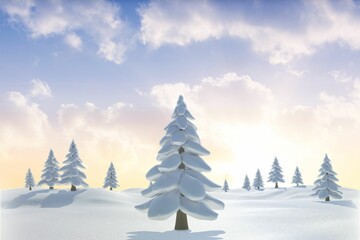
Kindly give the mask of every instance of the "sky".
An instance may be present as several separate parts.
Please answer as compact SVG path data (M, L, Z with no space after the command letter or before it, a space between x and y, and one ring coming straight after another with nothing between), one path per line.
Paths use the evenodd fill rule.
M39 182L44 163L51 148L61 166L72 140L76 142L80 156L86 168L87 181L91 187L102 187L108 166L113 162L117 172L121 189L144 187L148 185L145 174L155 164L160 140L165 133L164 127L169 123L179 95L183 95L188 108L193 115L202 144L212 153L204 158L213 170L205 175L220 185L227 179L230 188L241 188L246 173L253 180L258 168L266 181L275 155L283 169L286 183L280 185L289 186L297 165L302 173L304 184L311 185L316 180L320 166L326 153L331 160L341 186L360 189L360 149L359 145L360 127L360 20L360 2L348 0L336 1L268 1L264 0L226 1L133 1L87 0L61 1L22 0L18 1L0 0L0 188L22 188L28 167L32 170L35 180ZM264 186L273 187L268 181Z

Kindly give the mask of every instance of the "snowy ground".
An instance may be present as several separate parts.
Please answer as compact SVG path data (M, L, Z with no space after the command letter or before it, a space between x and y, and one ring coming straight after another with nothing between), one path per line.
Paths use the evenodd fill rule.
M153 239L160 240L186 239L193 240L197 239L206 240L225 239L232 240L243 239L260 240L303 239L330 240L354 240L359 239L359 191L347 189L343 189L344 199L326 203L310 196L311 187L301 188L290 187L286 189L267 189L261 192L256 191L234 190L227 193L219 192L212 194L226 203L225 210L218 212L220 217L215 221L203 221L189 218L189 225L192 231L173 231L175 216L165 221L154 221L148 220L145 214L136 211L133 206L147 200L139 194L140 190L135 189L118 192L100 189L85 189L72 192L61 190L46 190L36 189L30 192L24 189L6 190L1 192L1 240L40 240L44 239L59 240L69 239L74 240L116 240L149 240Z

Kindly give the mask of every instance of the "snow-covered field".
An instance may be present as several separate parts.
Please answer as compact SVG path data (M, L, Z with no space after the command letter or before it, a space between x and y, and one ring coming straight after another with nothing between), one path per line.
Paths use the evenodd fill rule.
M309 196L312 192L310 186L303 188L292 187L277 189L267 189L263 191L253 191L248 192L243 189L212 193L216 197L225 203L225 210L218 212L220 217L215 221L201 221L189 217L188 221L191 231L173 231L176 216L164 221L158 221L148 220L146 215L135 210L133 206L148 200L141 196L139 189L132 189L118 192L101 189L81 189L75 192L70 192L66 190L51 190L37 189L30 191L23 189L7 190L1 191L1 240L62 240L66 239L73 240L120 240L124 239L133 240L161 239L168 240L176 239L189 240L199 239L204 240L226 239L233 240L241 239L258 240L294 240L298 239L305 240L311 239L324 240L354 240L359 239L359 191L348 189L340 189L344 192L343 199L325 203L314 197Z

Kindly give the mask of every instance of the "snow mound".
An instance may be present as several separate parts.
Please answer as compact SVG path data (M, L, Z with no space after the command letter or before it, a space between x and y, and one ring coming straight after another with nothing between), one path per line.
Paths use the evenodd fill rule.
M262 191L238 189L227 192L220 191L212 192L213 198L206 195L201 205L202 211L193 211L193 203L190 199L185 205L184 211L190 210L188 220L191 231L173 231L175 220L175 214L165 221L157 221L149 220L147 215L135 210L134 206L145 202L141 194L142 189L130 189L122 191L111 191L103 189L79 189L75 192L64 190L51 190L36 188L32 191L25 189L3 190L1 196L1 240L28 240L49 239L53 240L76 239L96 240L100 239L113 240L123 239L132 240L184 239L201 240L226 239L232 240L239 239L266 240L291 239L305 239L350 240L359 239L359 191L345 188L339 188L343 193L343 199L326 202L319 199L315 196L311 196L313 186L306 187L268 188ZM210 207L214 209L222 209L221 201L225 203L226 207L215 221L204 221L193 218L191 214L197 217L214 218L216 213L203 214ZM166 211L171 213L179 205L169 206ZM151 203L143 208L150 207Z
M72 192L66 189L58 189L52 190L35 188L34 190L30 191L23 189L18 189L2 191L1 198L1 205L2 209L32 208L30 209L39 208L67 208L90 207L110 207L124 205L132 206L128 201L133 194L139 194L140 190L136 189L128 190L123 192L113 191L102 189L80 189Z
M289 200L293 199L302 200L307 200L318 201L319 199L313 196L313 190L312 190L314 186L309 186L303 185L305 186L293 187L281 187L277 189L275 188L267 188L263 190L259 191L254 189L248 191L244 189L238 189L230 190L228 193L223 195L228 199L253 200ZM359 192L356 190L345 188L340 188L344 193L345 199L359 199Z

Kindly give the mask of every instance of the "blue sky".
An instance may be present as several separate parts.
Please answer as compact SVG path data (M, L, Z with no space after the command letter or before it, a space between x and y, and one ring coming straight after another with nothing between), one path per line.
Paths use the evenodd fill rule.
M209 160L214 167L213 177L220 181L225 177L239 186L245 173L254 174L257 167L262 167L266 173L274 156L278 155L280 163L287 164L289 178L296 165L303 166L308 183L312 182L325 152L334 157L347 185L360 187L351 183L351 178L357 174L348 165L358 164L359 151L353 145L360 131L360 35L358 28L360 21L359 1L124 1L52 1L28 0L20 1L0 0L0 108L1 118L0 153L5 169L19 163L23 155L32 156L25 165L14 173L19 178L30 165L39 173L48 148L58 148L61 160L72 138L77 139L90 165L90 171L103 166L98 159L107 158L122 166L125 157L129 167L121 170L122 178L134 177L134 184L125 184L125 188L146 184L142 174L153 164L158 148L157 142L163 134L162 129L167 123L178 95L182 93L195 116L205 142L214 154ZM133 172L129 169L143 161L144 168ZM14 186L7 179L1 186ZM244 159L254 159L254 164L247 163ZM238 165L240 174L233 170ZM95 179L94 185L103 180Z

